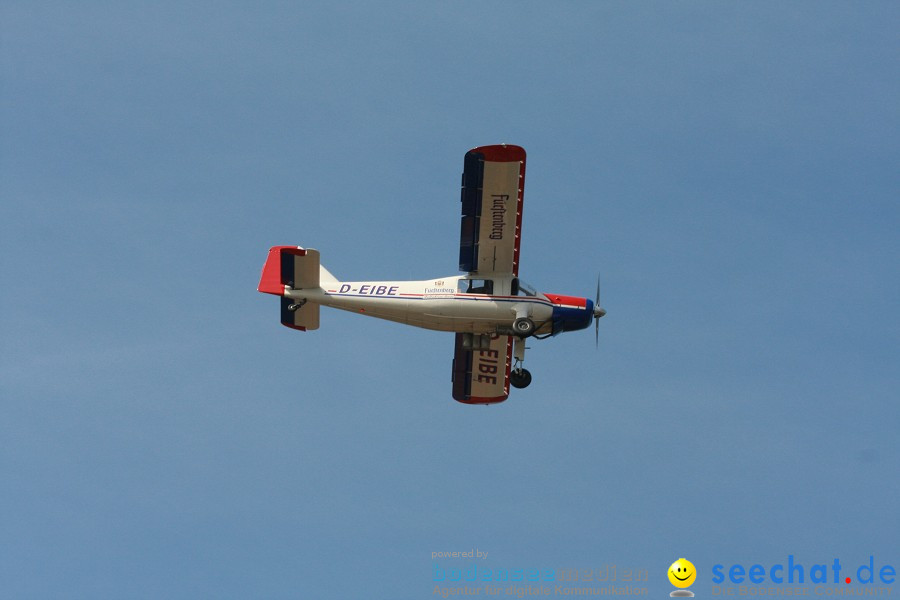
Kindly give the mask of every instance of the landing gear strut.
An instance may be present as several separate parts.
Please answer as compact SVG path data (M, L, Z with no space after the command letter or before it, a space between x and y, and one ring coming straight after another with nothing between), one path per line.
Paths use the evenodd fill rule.
M513 387L521 389L526 387L531 383L532 379L530 372L522 367L525 351L525 339L517 336L514 340L514 353L513 351L514 363L513 367L510 373L510 382Z

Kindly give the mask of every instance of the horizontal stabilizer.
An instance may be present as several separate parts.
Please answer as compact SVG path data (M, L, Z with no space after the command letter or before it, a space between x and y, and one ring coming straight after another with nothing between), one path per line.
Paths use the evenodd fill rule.
M281 297L281 323L285 326L303 331L315 330L319 328L319 305L309 302L305 303L291 311L291 309L298 301L285 297Z

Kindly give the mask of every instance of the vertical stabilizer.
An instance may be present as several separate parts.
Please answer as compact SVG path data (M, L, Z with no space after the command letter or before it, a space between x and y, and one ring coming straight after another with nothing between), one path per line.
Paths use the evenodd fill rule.
M330 273L320 268L320 253L316 250L293 246L277 246L270 249L262 271L258 291L281 296L281 323L285 326L303 331L317 329L319 325L319 305L309 302L295 300L285 296L286 290L319 289L321 272L333 279Z

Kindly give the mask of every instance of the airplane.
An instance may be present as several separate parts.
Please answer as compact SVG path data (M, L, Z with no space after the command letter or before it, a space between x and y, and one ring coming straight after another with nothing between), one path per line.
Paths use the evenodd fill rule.
M518 277L526 154L522 147L506 144L476 147L465 154L461 191L461 229L458 269L466 274L415 281L340 281L321 265L319 250L294 246L274 246L269 250L257 291L281 297L281 324L300 331L319 329L319 306L326 306L427 329L456 333L452 372L452 397L461 403L486 405L506 401L511 387L524 388L530 384L533 376L523 367L526 338L543 339L566 332L585 329L594 321L596 341L599 334L599 319L607 313L599 304L599 277L596 299L539 292Z

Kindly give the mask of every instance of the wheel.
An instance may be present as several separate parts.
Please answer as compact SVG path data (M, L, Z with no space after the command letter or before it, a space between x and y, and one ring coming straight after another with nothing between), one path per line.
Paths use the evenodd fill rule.
M529 371L525 369L516 369L510 372L510 383L515 387L521 389L526 387L532 382L532 377Z
M292 303L287 307L289 311L293 312L299 309L304 304L300 303Z
M524 317L515 320L512 326L512 328L515 334L521 337L526 337L532 334L535 328L534 322L530 318Z

